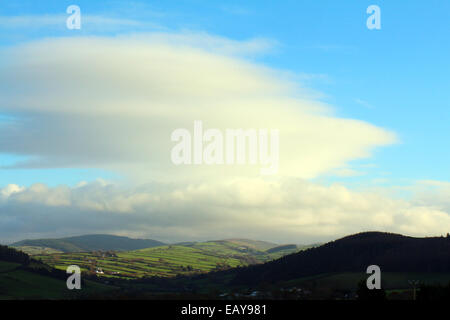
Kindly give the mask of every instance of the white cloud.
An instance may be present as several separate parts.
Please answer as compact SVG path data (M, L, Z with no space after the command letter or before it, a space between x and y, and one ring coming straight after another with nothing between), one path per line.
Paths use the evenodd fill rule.
M345 165L348 161L369 156L374 147L393 143L396 139L392 133L362 121L334 117L329 106L314 100L286 73L250 62L239 56L267 49L268 43L261 40L238 42L201 33L157 34L122 36L115 38L85 37L42 40L11 48L0 53L0 111L15 116L15 121L0 126L0 152L33 157L28 162L16 164L17 167L97 167L118 171L141 181L179 179L215 180L225 176L254 176L260 172L257 166L197 167L174 167L170 160L170 151L173 146L169 134L178 127L191 129L194 120L202 120L206 128L264 128L280 130L280 175L310 178Z
M10 184L8 185L2 189L1 190L0 194L5 198L10 196L15 193L20 192L24 190L24 187L21 187L17 185L13 184Z
M38 184L11 194L0 202L0 234L4 237L22 238L28 236L62 235L102 232L149 237L171 241L243 237L284 242L303 243L328 240L356 232L373 230L395 232L416 236L442 235L450 231L450 217L448 213L433 206L402 200L395 200L373 192L354 192L340 185L322 186L298 179L289 179L277 182L258 179L232 179L227 181L174 186L149 185L125 189L116 185L94 182L71 188L63 186L50 188L44 185Z
M364 100L357 98L355 98L354 101L355 102L360 105L368 109L373 109L373 106L371 104Z
M450 182L445 181L427 180L422 180L424 181L419 181L411 187L414 198L417 204L431 206L450 213Z
M339 168L341 169L337 169L333 172L334 174L335 175L339 177L355 177L364 175L367 173L349 168Z

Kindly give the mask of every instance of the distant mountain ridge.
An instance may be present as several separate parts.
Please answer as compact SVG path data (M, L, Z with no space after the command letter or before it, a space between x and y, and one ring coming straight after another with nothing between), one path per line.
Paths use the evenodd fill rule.
M236 238L231 238L233 239L217 240L219 242L227 242L257 250L264 251L268 250L275 247L279 246L279 244L274 243L265 241L257 240L246 239Z
M151 239L134 239L122 236L99 234L93 234L91 235L86 235L53 239L44 239L24 240L11 244L12 247L40 247L49 248L65 252L77 252L100 251L107 251L111 250L118 251L123 251L136 250L165 245L165 243Z
M285 250L294 250L298 248L298 246L293 244L288 244L286 245L282 245L270 248L271 249L266 250L267 253L273 253Z

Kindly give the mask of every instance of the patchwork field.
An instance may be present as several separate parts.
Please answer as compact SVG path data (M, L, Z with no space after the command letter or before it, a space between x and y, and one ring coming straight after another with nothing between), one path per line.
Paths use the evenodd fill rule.
M156 247L138 250L117 252L110 251L104 252L64 253L51 253L34 255L34 258L39 259L53 267L60 269L65 269L70 265L77 265L84 271L106 277L135 278L155 276L166 277L206 272L240 266L265 262L299 250L297 247L276 251L271 253L261 250L257 244L247 243L241 241L225 240L196 243L188 243ZM273 246L268 245L270 250Z

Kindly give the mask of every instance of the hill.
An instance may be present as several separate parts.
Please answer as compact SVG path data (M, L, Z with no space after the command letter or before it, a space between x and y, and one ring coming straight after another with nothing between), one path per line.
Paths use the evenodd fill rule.
M226 269L235 267L261 263L278 258L282 255L298 251L296 245L287 250L281 250L271 253L255 249L255 243L260 244L264 242L241 240L237 242L233 240L220 240L218 241L196 242L189 242L121 252L85 252L42 254L33 256L58 269L63 269L72 264L78 265L86 272L95 273L99 267L102 271L101 276L119 278L137 278L154 276L167 277L178 275L188 275ZM267 244L262 247L267 248Z
M55 239L46 239L24 240L11 244L11 246L32 254L39 252L39 248L44 252L54 250L64 252L79 252L102 251L108 251L112 250L117 251L126 251L166 245L162 242L150 239L132 239L127 237L110 235L95 234L93 235L86 235Z
M301 251L261 265L250 266L237 271L233 283L237 284L254 285L266 281L271 283L330 273L365 272L367 266L374 264L380 266L382 272L423 273L441 273L450 272L450 237L416 238L395 234L376 232L367 232L350 236L316 247Z
M115 290L118 288L87 279L82 280L82 290L68 290L66 284L67 275L64 271L56 270L41 262L34 260L24 253L4 246L0 246L0 300L5 299L70 299L86 297L92 294L104 294Z
M267 250L265 251L268 253L273 253L283 251L289 250L293 250L297 249L297 245L290 244L292 245L283 245L274 247Z
M277 244L265 241L258 240L242 239L228 239L224 240L220 240L216 242L222 242L234 244L238 246L251 248L252 249L260 251L266 251L272 248L279 246L279 244Z

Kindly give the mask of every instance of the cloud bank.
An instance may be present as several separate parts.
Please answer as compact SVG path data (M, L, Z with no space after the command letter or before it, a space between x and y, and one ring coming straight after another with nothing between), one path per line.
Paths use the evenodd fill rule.
M26 188L12 185L0 189L0 230L3 240L27 237L63 236L90 233L111 233L139 237L148 237L168 241L202 240L223 238L242 237L292 243L308 243L327 240L357 232L379 230L418 236L446 234L450 229L450 216L436 205L444 191L449 198L448 189L440 189L432 205L391 199L376 193L356 192L339 185L321 186L304 180L292 179L276 182L257 179L236 179L225 182L195 184L175 187L171 186L151 185L128 188L100 181L89 183L81 183L75 187L60 186L51 188L43 184L36 184Z

